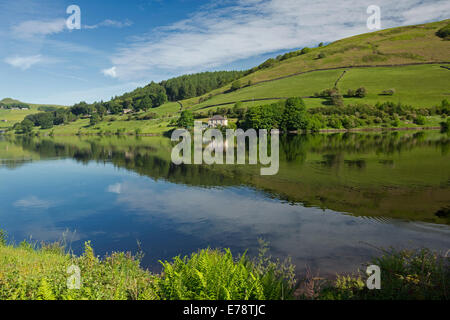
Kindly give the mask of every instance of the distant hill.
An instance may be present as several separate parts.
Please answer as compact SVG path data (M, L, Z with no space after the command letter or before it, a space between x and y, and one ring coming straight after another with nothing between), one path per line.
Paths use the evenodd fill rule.
M24 105L28 106L32 109L35 108L35 109L48 107L52 108L57 108L66 107L66 106L51 104L39 104L29 103L23 102L19 100L11 98L7 97L9 98L4 98L1 100L0 101L0 107L1 105L5 106Z
M59 108L64 108L64 106L57 105L43 104L36 104L26 103L16 99L10 98L5 98L0 101L0 129L3 129L11 127L16 123L20 122L28 115L46 111L52 111Z
M22 103L21 101L10 98L5 98L1 100L0 99L0 104L8 105L13 104L17 104Z

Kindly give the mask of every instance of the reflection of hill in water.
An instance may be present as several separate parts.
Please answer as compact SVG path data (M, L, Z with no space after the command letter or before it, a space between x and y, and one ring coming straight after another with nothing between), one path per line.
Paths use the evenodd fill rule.
M226 186L247 185L266 192L271 196L294 203L301 203L305 206L325 208L360 216L387 217L438 223L450 223L448 215L436 215L450 205L450 138L437 132L422 132L410 133L389 132L385 133L354 133L319 135L301 135L289 137L281 137L280 152L280 172L275 176L260 176L257 166L239 166L173 165L170 160L172 144L169 139L159 138L110 137L23 138L15 138L9 142L29 153L36 153L40 159L69 157L84 163L91 161L110 162L118 166L158 180L162 179L172 182L195 186Z
M24 164L29 163L33 161L32 159L16 159L12 160L4 159L0 159L0 167L5 167L9 169L15 169L23 165Z

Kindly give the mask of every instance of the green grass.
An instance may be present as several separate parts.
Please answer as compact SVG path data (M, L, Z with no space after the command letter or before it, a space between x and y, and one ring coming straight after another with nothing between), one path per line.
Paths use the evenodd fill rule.
M11 127L16 123L21 122L27 115L36 113L38 112L37 107L31 107L31 109L29 110L14 110L4 109L0 108L0 123L0 129L4 128L3 129ZM7 122L5 122L1 121L2 120L7 120Z
M334 283L328 283L323 285L318 292L310 291L309 294L316 299L327 300L450 300L450 258L427 249L397 251L393 249L383 250L383 256L371 259L370 264L379 266L381 271L381 289L377 290L368 290L363 279L367 277L363 272L355 276L338 276Z
M27 110L13 110L0 108L0 124L0 129L6 129L11 127L15 124L22 121L27 115L34 114L40 112L38 108L42 106L65 107L60 105L42 104L31 104L27 103L31 108ZM8 98L4 98L1 102L7 103L20 102L20 101ZM7 122L1 121L2 120L7 120Z
M362 86L367 89L368 94L364 99L352 98L348 98L344 99L345 103L357 103L361 102L374 105L377 102L391 101L409 105L416 107L429 107L440 104L442 100L450 98L450 71L446 69L440 68L440 65L422 65L415 66L388 68L361 68L348 70L338 85L339 90L345 95L349 89L355 89ZM395 94L392 96L386 96L380 95L383 91L389 89L395 89Z
M141 254L134 256L130 253L115 252L101 259L96 256L90 242L86 242L84 252L80 257L65 253L61 243L34 245L24 241L18 246L7 245L5 233L0 230L0 300L161 300L274 300L297 299L340 300L365 299L418 299L449 300L448 284L450 280L449 258L426 249L411 251L383 250L383 256L375 258L369 263L378 265L381 270L381 290L367 290L364 281L365 275L338 275L335 281L312 277L310 273L298 283L294 277L294 268L287 259L284 263L267 256L267 244L262 243L259 256L252 259L247 258L245 254L235 258L229 249L221 250L204 249L183 258L175 257L172 262L167 261L161 262L164 268L160 274L155 274L140 267ZM68 284L76 284L78 280L71 278L74 274L72 265L79 269L80 288L69 289Z
M1 231L0 236L0 300L78 300L82 299L97 300L179 300L184 299L207 300L241 300L292 299L294 290L293 268L277 262L272 262L261 257L257 260L251 260L244 255L234 258L229 250L200 250L189 257L175 257L172 262L162 262L163 269L161 274L154 274L140 267L140 255L134 256L129 253L115 252L101 259L96 256L90 242L85 242L85 251L80 257L65 253L61 243L34 245L24 241L17 247L6 244L5 235ZM73 265L80 269L80 289L68 289L68 267Z
M450 96L450 71L442 68L438 65L421 65L417 66L370 68L349 68L338 84L341 94L346 94L349 89L356 89L362 86L367 89L368 95L364 98L344 98L344 104L364 103L373 105L378 102L392 101L410 105L416 107L429 107L440 104L442 100ZM308 97L327 88L332 88L344 69L339 70L319 71L247 87L231 93L217 95L211 99L191 107L193 111L197 110L206 111L210 110L206 106L231 102L227 107L233 106L232 102L257 98L291 97L296 96ZM308 107L323 106L326 100L321 98L308 98L304 100ZM395 89L395 94L391 96L380 95L383 91L391 88ZM271 103L269 101L248 102L247 105Z
M276 98L280 97L307 96L312 96L314 93L323 89L333 87L334 83L342 72L341 70L333 70L329 71L320 71L301 75L272 82L259 84L245 88L239 90L231 93L216 96L209 100L200 104L194 106L191 110L197 110L209 105L245 100L250 100L256 98ZM254 104L265 104L271 101L258 101ZM307 101L308 106L312 106L313 99ZM314 104L320 106L320 102Z
M50 129L41 130L35 127L35 131L41 134L67 135L86 134L92 134L109 135L118 133L118 129L121 134L135 134L137 129L140 134L162 134L168 130L169 120L162 118L150 120L127 120L127 116L106 116L103 121L95 125L90 125L90 119L80 119L74 122L68 124L56 126Z

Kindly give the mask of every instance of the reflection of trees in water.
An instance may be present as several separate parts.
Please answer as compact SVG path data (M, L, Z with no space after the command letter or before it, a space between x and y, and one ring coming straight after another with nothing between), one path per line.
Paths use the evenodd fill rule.
M162 179L170 182L202 187L247 185L263 191L269 196L295 203L301 202L303 206L316 206L344 212L354 212L356 208L360 215L390 215L379 209L377 205L383 201L383 206L402 217L417 219L431 215L436 219L446 219L439 210L439 215L433 215L439 208L436 201L445 203L450 184L450 180L443 182L434 188L418 193L414 189L414 196L417 200L417 210L411 210L408 185L387 197L384 190L370 184L363 192L357 192L353 185L341 184L329 185L330 171L340 171L343 166L357 173L351 177L359 188L358 171L364 169L368 170L364 155L370 152L379 154L377 162L386 167L395 167L394 161L389 157L392 153L410 151L415 148L432 147L444 154L448 154L450 137L431 133L419 132L417 133L349 133L284 136L280 137L280 168L286 167L285 172L292 173L292 179L272 177L260 177L251 166L241 166L175 165L170 161L171 144L169 140L159 141L141 139L138 144L135 138L123 138L111 141L100 137L86 139L74 137L67 141L59 142L51 138L12 137L8 142L21 146L25 150L37 153L41 159L52 158L71 158L83 164L93 161L102 163L107 162L156 180ZM307 159L309 154L312 166L307 184L302 180L306 175L296 175ZM9 160L8 166L13 167L20 165L19 161ZM434 204L427 200L432 191ZM387 182L395 184L397 177ZM328 169L322 171L320 166Z
M69 157L83 163L91 161L106 161L150 177L188 184L208 186L215 185L233 185L240 184L244 180L245 170L229 170L225 173L213 166L199 165L187 165L175 166L170 160L170 148L161 152L161 148L156 145L147 144L141 145L133 144L134 138L117 138L118 143L102 144L102 137L87 140L74 136L74 143L58 142L50 138L16 137L9 141L21 145L24 149L38 153L43 158L64 158ZM388 155L410 151L415 148L424 147L432 147L440 149L443 155L448 154L450 147L450 138L444 135L428 140L428 133L422 131L413 133L386 132L376 133L350 133L286 135L280 137L280 162L294 162L302 164L306 161L308 153L322 154L322 160L317 162L326 167L338 169L343 163L349 168L364 169L366 164L364 159L345 159L345 155L360 154L374 152L379 155ZM387 166L394 166L391 159L381 159L380 163ZM12 161L7 164L11 168L21 163Z
M450 145L450 138L443 135L438 139L427 139L427 133L423 131L413 133L403 134L399 132L365 133L350 133L352 132L329 134L310 134L291 136L283 136L280 140L280 159L289 162L296 162L303 163L306 159L307 154L311 152L315 153L324 154L324 160L323 164L332 167L337 165L337 160L342 153L351 154L356 154L374 152L377 154L389 156L398 153L406 152L419 147L432 147L439 148L444 156L449 153ZM361 161L352 163L348 162L350 166L362 167L365 164Z
M325 159L319 163L330 168L339 168L341 163L343 162L343 157L342 153L338 153L340 154L329 154L323 155L323 159Z
M16 169L27 163L32 162L32 160L30 159L16 159L14 160L0 159L0 167L4 167L8 169Z
M240 171L233 171L232 177L215 171L210 167L205 165L174 165L171 161L156 155L158 149L153 146L131 146L123 147L111 145L103 145L95 141L83 141L85 145L83 146L67 143L60 143L48 138L43 139L39 139L27 137L19 137L14 141L22 146L25 150L29 150L37 153L43 158L71 158L86 165L89 161L106 162L114 163L113 164L152 178L156 180L163 179L172 182L201 186L216 186L235 185L240 183L242 174Z

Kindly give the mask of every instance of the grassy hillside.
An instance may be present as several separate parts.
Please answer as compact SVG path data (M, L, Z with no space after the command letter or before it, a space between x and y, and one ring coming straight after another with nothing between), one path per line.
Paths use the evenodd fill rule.
M276 63L273 67L261 70L242 78L242 83L246 84L249 80L255 84L259 82L277 79L298 73L321 69L354 66L363 66L386 65L432 62L450 62L450 42L439 37L435 34L439 29L450 23L450 18L443 21L420 25L395 28L360 35L340 40L323 47L312 48L309 53L304 54ZM197 104L198 98L183 100L183 105L190 106ZM222 88L212 91L213 95L222 93L230 89L229 85ZM325 53L325 58L318 59L319 53Z
M15 104L24 104L28 105L31 109L13 110L9 109L5 109L0 106L0 129L6 129L13 126L14 124L22 121L27 115L34 114L40 112L39 108L44 106L53 107L65 107L60 105L46 104L37 104L25 103L15 99L9 98L5 98L0 100L0 104L6 105ZM5 122L1 120L7 120Z
M22 121L27 115L36 113L38 112L37 107L33 107L29 110L15 110L1 109L0 107L0 130L5 129L11 127L16 123ZM6 122L5 122L1 120L6 120Z
M440 104L443 99L450 97L450 71L437 65L423 65L399 67L357 68L321 71L312 72L271 82L262 83L247 87L231 93L218 95L207 101L190 107L193 110L208 110L207 106L218 104L228 103L233 104L238 101L265 98L290 97L294 96L311 97L317 92L327 88L332 88L340 76L346 71L338 83L337 87L344 94L350 89L356 89L362 86L367 89L368 94L364 99L356 98L344 98L345 104L362 103L373 104L386 101L400 102L417 107L427 107ZM305 101L308 107L315 107L324 105L327 100L320 98L306 98ZM395 94L391 96L381 95L382 91L395 88ZM268 102L247 102L247 105L266 103Z

